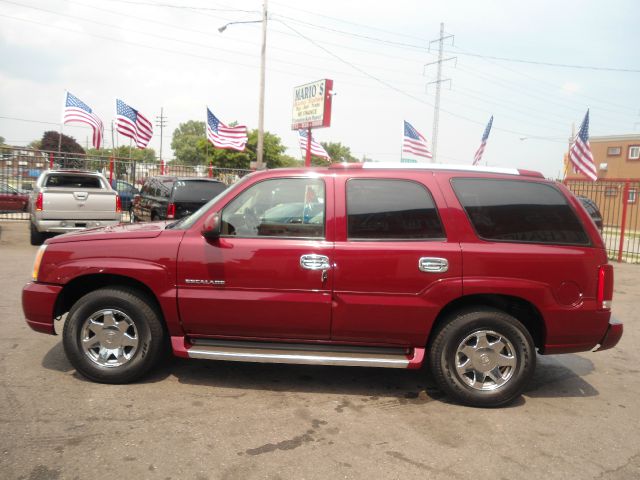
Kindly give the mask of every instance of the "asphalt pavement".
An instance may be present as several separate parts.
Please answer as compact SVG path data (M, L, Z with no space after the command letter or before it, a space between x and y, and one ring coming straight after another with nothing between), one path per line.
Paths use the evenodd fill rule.
M430 479L640 479L640 302L640 265L615 264L614 315L625 322L625 333L618 347L604 352L539 357L535 377L524 395L508 408L476 409L454 405L441 396L425 372L382 369L233 363L175 359L169 360L143 382L121 386L93 384L78 375L65 358L60 337L34 333L25 324L20 303L20 289L28 281L36 248L29 245L26 222L2 221L0 231L0 479L46 480L51 479L357 479L425 478Z

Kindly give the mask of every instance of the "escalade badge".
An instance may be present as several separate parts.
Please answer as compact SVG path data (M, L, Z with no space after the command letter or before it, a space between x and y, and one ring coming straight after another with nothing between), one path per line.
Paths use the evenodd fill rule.
M226 281L222 280L216 280L196 279L185 279L186 284L207 285L224 285Z

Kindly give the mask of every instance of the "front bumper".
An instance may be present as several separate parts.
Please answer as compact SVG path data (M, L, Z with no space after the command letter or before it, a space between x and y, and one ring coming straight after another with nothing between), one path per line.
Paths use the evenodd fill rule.
M120 223L120 218L112 220L39 220L34 224L37 230L42 233L67 233L92 228L114 226Z
M609 349L617 345L623 333L623 324L615 319L612 319L609 324L604 336L599 343L599 347L594 351L600 351Z
M22 295L22 305L27 324L35 331L52 335L55 335L54 322L54 313L55 303L62 288L62 286L30 282L23 288Z

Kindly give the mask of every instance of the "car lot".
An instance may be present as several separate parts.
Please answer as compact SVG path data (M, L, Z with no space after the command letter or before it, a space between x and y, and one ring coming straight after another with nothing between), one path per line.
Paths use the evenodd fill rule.
M626 332L617 348L604 352L538 358L538 370L525 395L509 408L488 410L460 407L444 400L424 372L355 368L320 367L170 360L143 383L124 386L97 385L77 375L64 356L59 338L35 334L24 323L20 303L20 288L28 280L36 247L29 246L27 222L5 221L0 223L0 320L3 332L0 343L0 411L0 479L101 478L215 479L232 478L397 478L421 475L430 478L590 478L623 479L640 477L640 361L637 305L639 296L638 265L615 265L614 314L625 322Z

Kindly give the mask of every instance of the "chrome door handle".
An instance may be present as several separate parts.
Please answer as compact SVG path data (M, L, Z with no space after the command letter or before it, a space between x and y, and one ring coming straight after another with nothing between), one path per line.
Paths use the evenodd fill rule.
M420 271L430 273L442 273L447 272L449 267L448 260L444 258L432 257L421 257L418 263L418 267Z
M329 259L326 255L311 254L307 254L300 257L300 266L305 269L312 270L326 270L330 268Z

